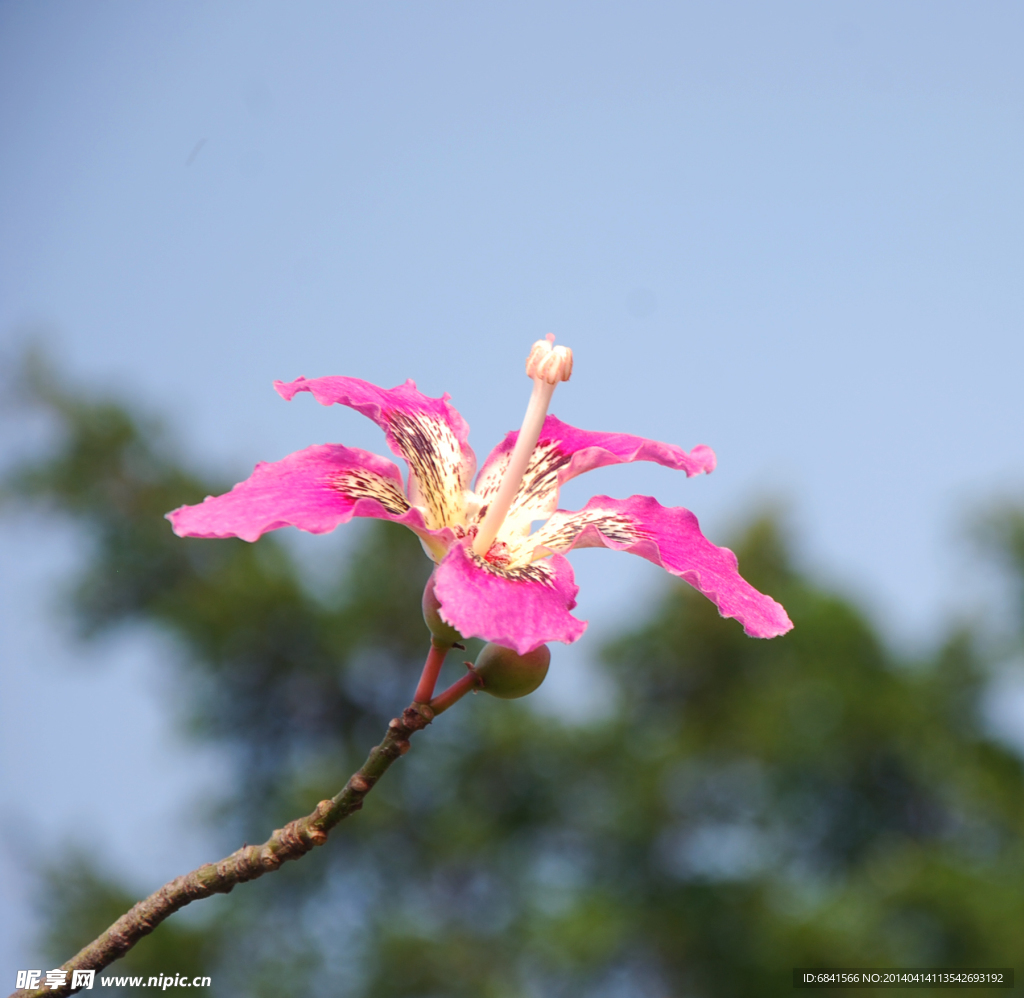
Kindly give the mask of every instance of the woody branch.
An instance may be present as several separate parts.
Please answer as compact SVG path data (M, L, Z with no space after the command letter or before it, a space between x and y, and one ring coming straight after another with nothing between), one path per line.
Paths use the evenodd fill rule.
M435 717L475 687L472 672L430 702L414 702L390 722L384 739L371 750L366 760L334 797L320 802L313 812L278 829L261 845L244 846L218 862L208 863L171 881L133 907L58 969L66 972L66 984L55 988L18 989L9 998L62 998L82 989L71 986L75 970L101 970L123 955L173 913L193 902L216 894L229 892L238 884L253 880L278 869L285 862L298 859L325 842L331 829L362 807L363 800L392 763L410 749L410 736L426 727ZM425 670L435 673L437 649L433 649ZM417 694L426 689L428 698L433 694L433 681L427 689L422 680Z

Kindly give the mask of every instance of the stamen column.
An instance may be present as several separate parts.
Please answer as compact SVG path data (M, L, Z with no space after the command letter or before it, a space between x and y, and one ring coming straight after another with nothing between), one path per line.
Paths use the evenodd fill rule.
M507 467L496 495L489 504L485 515L479 526L472 548L475 554L482 556L489 550L509 510L523 478L540 435L555 388L559 381L568 381L572 371L572 350L562 346L554 347L554 334L549 334L546 338L535 343L526 362L526 373L532 378L534 383L530 401Z

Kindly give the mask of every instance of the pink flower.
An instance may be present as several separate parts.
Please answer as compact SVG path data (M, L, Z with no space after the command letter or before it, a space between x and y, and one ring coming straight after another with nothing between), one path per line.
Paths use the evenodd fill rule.
M774 637L793 627L782 605L751 587L739 574L735 554L706 540L693 513L683 508L664 508L651 497L613 498L595 495L579 512L556 510L560 485L584 472L608 465L647 459L692 475L714 470L715 453L701 445L689 453L676 446L625 434L583 431L545 413L556 384L571 373L571 352L551 345L552 336L534 346L526 369L535 381L533 395L522 430L509 433L488 457L472 485L477 460L468 443L468 426L445 395L438 400L421 394L411 380L389 391L352 377L327 377L274 384L286 401L307 390L322 404L345 404L368 416L384 430L390 449L409 465L407 483L395 463L372 453L335 444L314 445L273 463L259 463L250 477L225 494L167 514L178 536L255 540L265 532L289 525L313 533L324 533L359 515L399 522L415 532L435 564L435 590L444 619L466 637L480 637L524 654L550 640L574 642L587 625L571 615L578 589L565 554L576 547L603 547L640 555L688 582L715 603L723 616L737 618L751 637ZM531 533L534 521L547 522Z

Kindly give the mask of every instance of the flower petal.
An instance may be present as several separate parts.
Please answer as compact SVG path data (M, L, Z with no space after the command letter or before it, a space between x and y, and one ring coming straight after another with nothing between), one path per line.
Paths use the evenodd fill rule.
M651 497L635 496L622 500L597 495L579 512L558 511L523 545L534 549L533 553L564 552L573 548L602 546L639 555L683 579L715 603L723 617L734 617L740 621L749 636L769 638L786 633L793 626L783 607L770 597L757 591L739 575L737 558L729 549L715 546L703 536L695 514L684 508L665 508Z
M525 654L548 641L575 642L588 626L568 612L576 606L575 596L578 591L570 563L558 555L518 569L510 569L488 563L473 554L468 539L453 545L435 572L435 593L441 604L440 615L466 637L479 637Z
M652 461L684 472L689 476L712 471L716 462L714 451L701 444L688 453L680 447L628 434L587 431L575 428L550 415L546 419L529 465L506 519L507 528L501 534L528 534L532 521L550 516L557 507L559 487L565 482L589 470L609 465L639 461ZM513 431L489 454L477 479L475 490L484 507L497 491L519 432Z
M421 534L427 532L421 512L410 506L404 492L401 474L395 463L371 453L334 444L314 445L274 463L260 462L250 477L222 496L210 497L200 504L181 507L167 514L176 535L199 537L238 537L253 542L264 532L290 525L312 533L325 533L356 516L376 517L402 523Z
M468 443L468 426L456 409L449 404L449 394L437 399L422 395L411 380L392 389L383 389L357 378L334 376L312 379L300 378L290 383L275 381L275 389L288 401L301 391L309 391L323 405L338 403L355 409L370 418L385 431L390 449L408 462L410 470L409 496L413 504L426 506L426 525L432 529L465 524L465 492L476 468L475 455Z

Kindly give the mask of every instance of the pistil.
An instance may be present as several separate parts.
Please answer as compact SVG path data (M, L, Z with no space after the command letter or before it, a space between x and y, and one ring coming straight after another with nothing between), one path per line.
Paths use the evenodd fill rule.
M546 338L535 343L526 362L526 372L533 380L533 388L530 401L507 467L496 495L489 504L472 545L475 554L482 556L489 550L509 510L522 481L539 438L555 388L559 381L569 381L572 369L572 351L565 346L554 347L554 334L549 334Z

